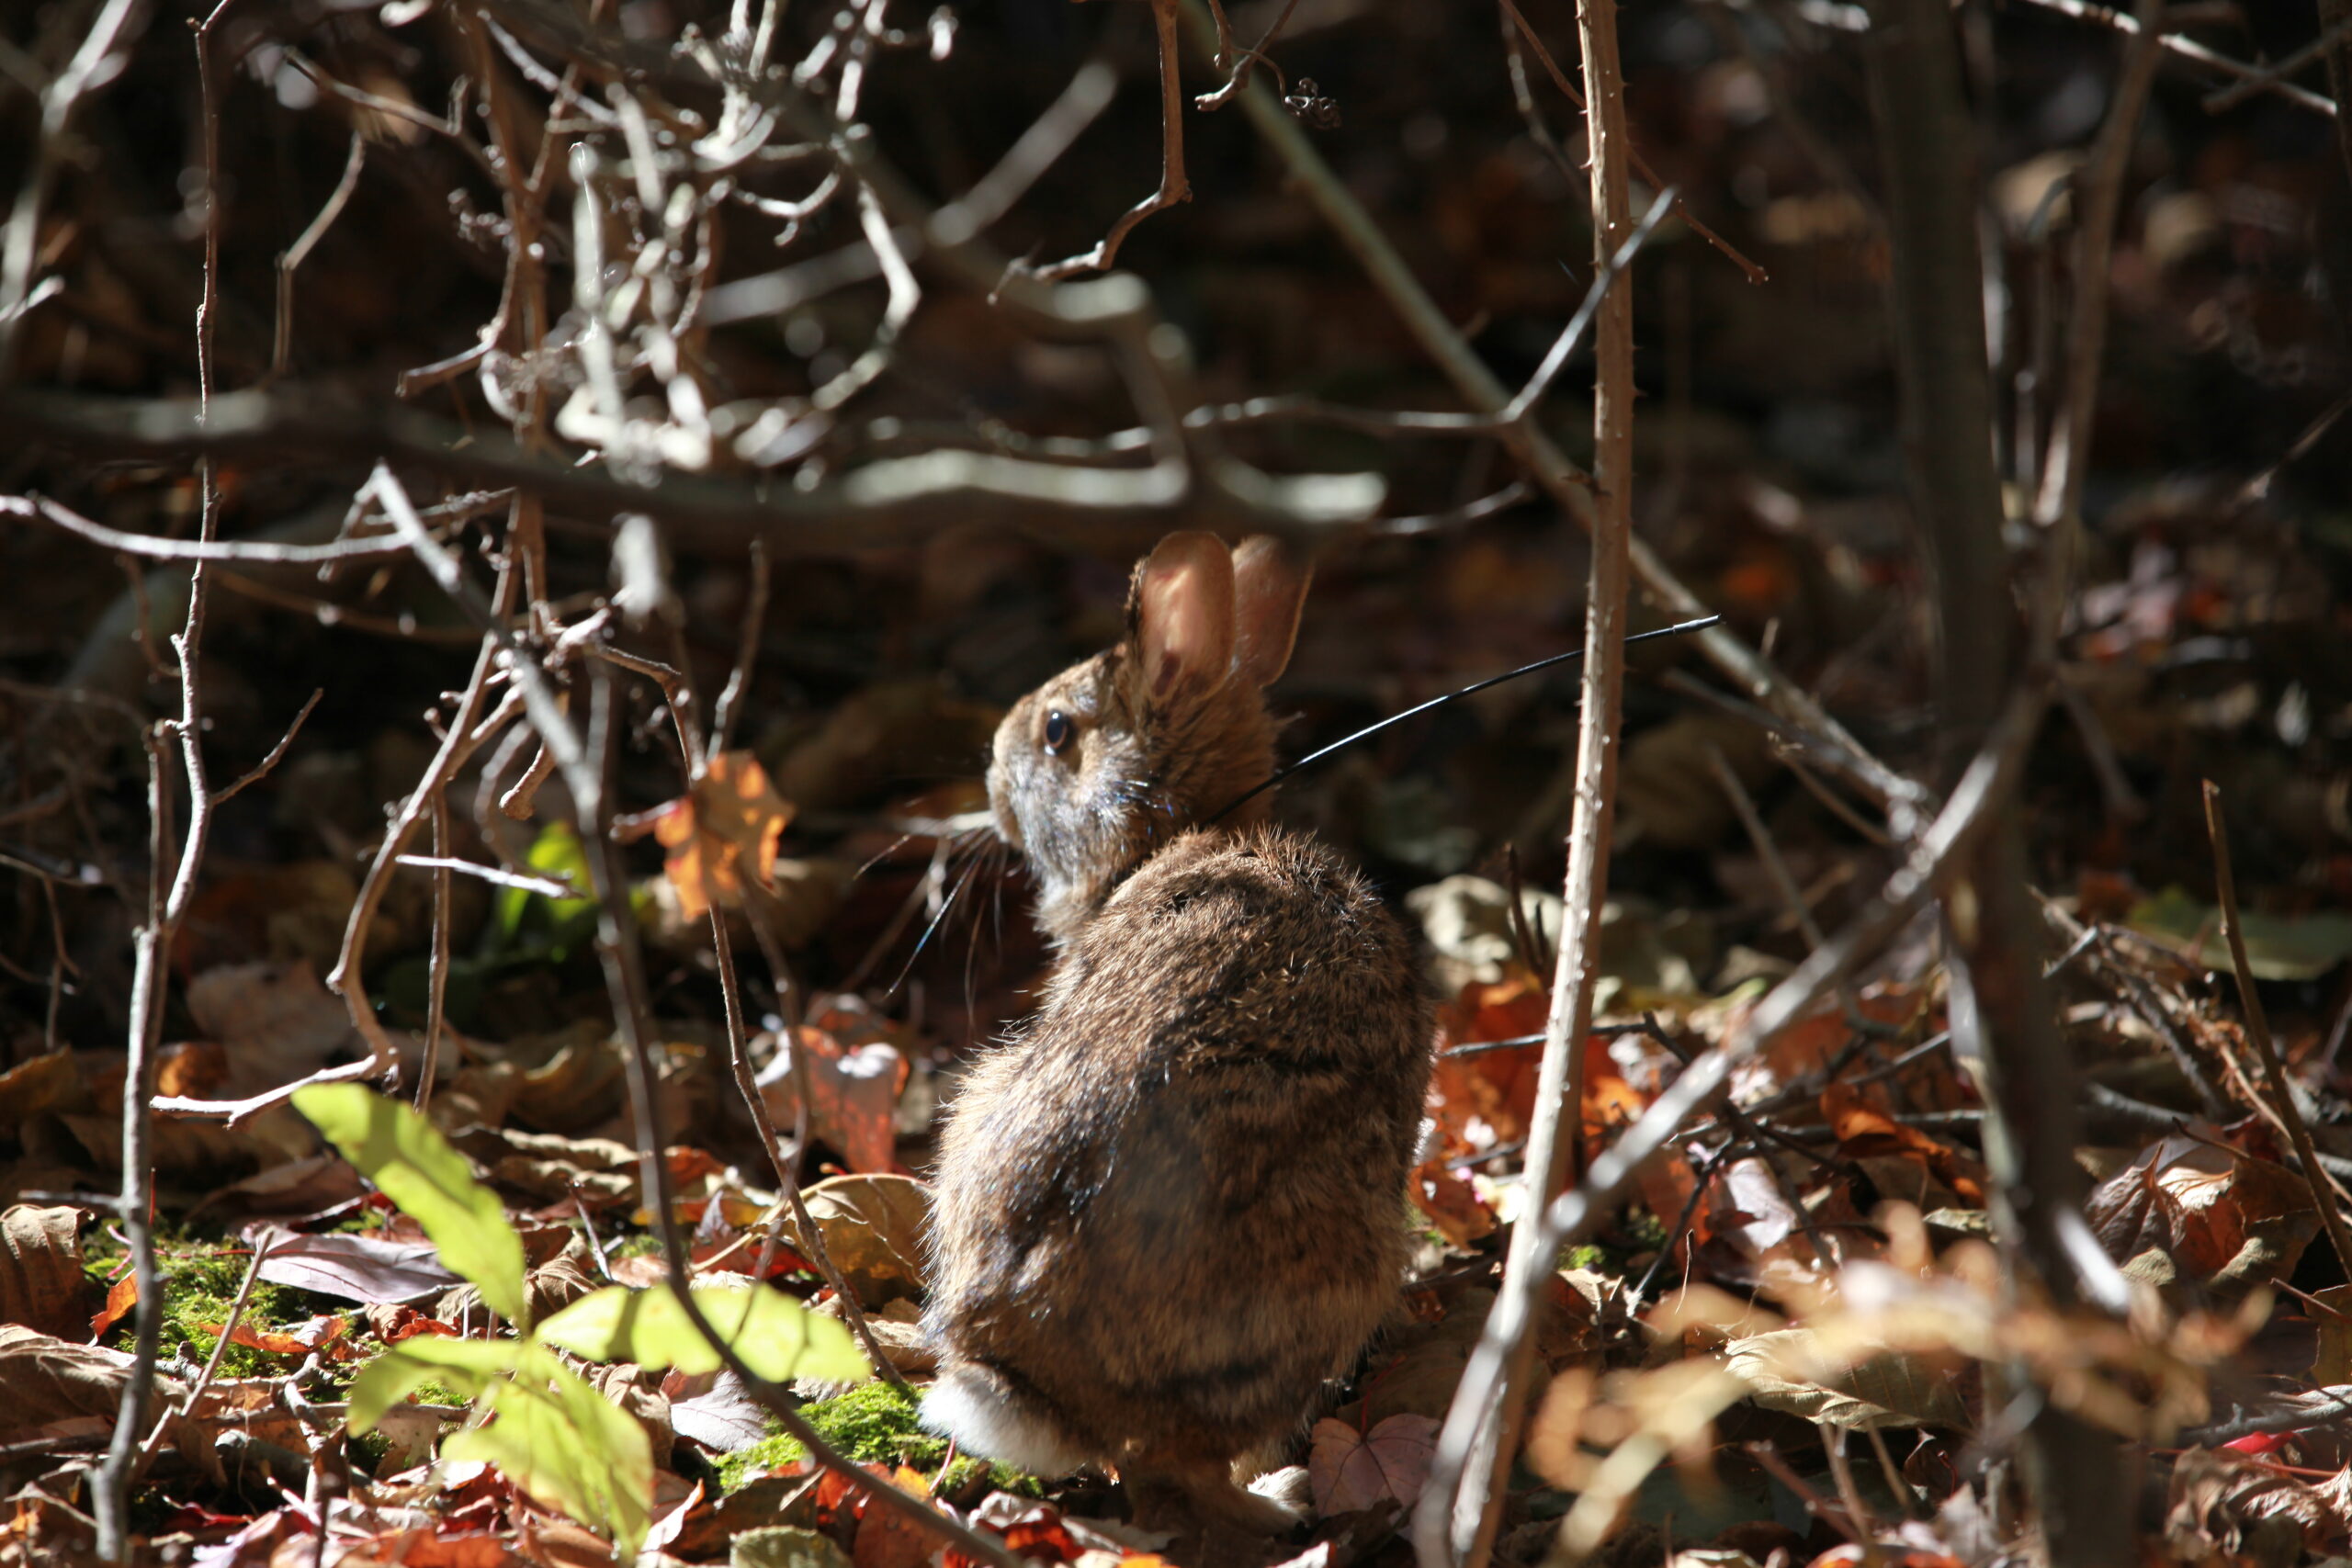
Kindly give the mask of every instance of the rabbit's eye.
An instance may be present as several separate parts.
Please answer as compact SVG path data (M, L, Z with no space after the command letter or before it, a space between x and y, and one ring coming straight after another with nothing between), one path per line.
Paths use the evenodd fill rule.
M1068 747L1076 735L1076 724L1061 710L1052 710L1046 716L1044 730L1045 749L1048 754L1058 755Z

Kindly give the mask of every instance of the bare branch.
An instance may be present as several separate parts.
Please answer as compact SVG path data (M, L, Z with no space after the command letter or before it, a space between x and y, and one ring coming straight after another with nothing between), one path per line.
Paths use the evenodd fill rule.
M127 61L128 47L148 12L142 0L107 0L67 63L40 92L40 123L23 181L0 244L0 380L5 380L12 366L18 332L35 300L32 276L37 258L41 214L68 151L65 143L74 116L84 99L118 75Z
M2335 101L2281 80L2267 78L2263 68L2230 58L2178 33L2157 32L2156 40L2165 51L2208 66L2241 80L2260 80L2260 89L2333 118L2339 114ZM2030 0L2034 3L2075 18L2106 26L2131 37L2143 32L2143 23L2132 14L2086 0Z
M1191 192L1184 167L1182 119L1184 106L1181 77L1181 49L1178 28L1180 0L1148 0L1153 11L1160 68L1163 167L1157 190L1116 220L1101 242L1091 250L1053 264L1034 267L1017 264L1013 270L1041 282L1051 282L1111 268L1126 236L1148 217L1190 199Z
M345 168L336 186L311 222L277 260L277 291L271 377L284 376L290 365L294 274L341 213L356 189L365 161L366 140L359 132L354 130Z
M1177 526L1272 533L1303 543L1373 519L1386 490L1377 474L1272 475L1237 463L1195 483L1168 468L1086 469L997 455L943 451L872 462L809 491L670 471L651 489L525 448L503 429L477 426L469 432L406 406L343 407L284 384L217 396L209 425L198 421L192 401L0 389L0 424L118 455L264 454L281 461L400 462L437 473L457 483L526 489L548 505L589 517L635 510L661 518L679 547L732 554L758 536L780 558L854 554L922 541L944 526L998 525L1046 540L1126 552ZM153 551L173 558L240 559L299 564L397 555L389 539L329 547L266 547L277 553L254 556L243 544L158 543ZM73 530L113 548L136 548L140 538L89 525ZM0 513L31 517L30 505L0 500Z

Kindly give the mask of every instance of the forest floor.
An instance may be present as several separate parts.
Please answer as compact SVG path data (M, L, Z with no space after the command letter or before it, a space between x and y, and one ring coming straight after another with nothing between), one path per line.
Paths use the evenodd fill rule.
M1190 200L1144 220L1117 261L1134 287L1011 282L1004 259L1083 252L1161 166L1157 6L982 0L952 25L878 0L785 14L773 59L850 132L761 118L748 23L703 0L15 7L0 19L0 188L24 190L0 260L0 1562L571 1566L639 1557L854 1568L978 1562L981 1549L1083 1568L1413 1561L1412 1521L1515 1231L1531 1222L1526 1160L1562 931L1578 678L1573 666L1508 683L1385 730L1285 784L1277 817L1359 863L1423 938L1442 1004L1411 1277L1392 1325L1328 1391L1283 1465L1309 1518L1262 1551L1151 1529L1112 1474L1032 1476L953 1456L916 1426L923 1186L957 1078L1036 1002L1049 959L1017 860L977 852L989 737L1009 704L1118 635L1135 559L1165 530L1270 528L1316 561L1304 625L1272 701L1294 759L1418 703L1580 645L1591 551L1510 439L1396 415L1472 406L1434 341L1518 387L1594 278L1574 6L1251 0L1231 15L1243 39L1276 35L1286 148L1240 104L1183 113ZM2085 299L2107 323L2047 713L2024 757L2027 872L2074 1107L2085 1214L2122 1311L2041 1291L2019 1269L1980 1016L1954 977L1951 898L1905 922L1674 1131L1545 1276L1490 1551L1504 1565L1967 1565L2034 1560L2050 1499L2022 1464L2052 1412L2123 1444L2143 1562L2285 1567L2352 1552L2352 436L2338 425L2352 317L2352 186L2309 62L2231 102L2206 100L2245 75L2174 50L2118 144L2119 218L2099 289L2075 276L2098 138L2127 73L2126 34L2097 17L1973 0L1956 11L1984 187L1996 455L2021 585ZM1935 583L1907 490L1883 173L1856 8L1823 0L1647 6L1623 17L1636 212L1668 185L1687 205L1649 240L1622 287L1634 300L1634 536L1658 571L1634 596L1633 629L1676 620L1677 581L1882 771L1940 790L1956 759L1939 711ZM1638 1122L1693 1061L1745 1048L1758 1008L1868 912L1917 844L1917 817L1694 640L1635 650L1627 679L1595 1025L1583 1052L1588 1162ZM849 1466L829 1468L684 1332L553 1315L668 1277L662 1200L700 1283L766 1281L783 1297L755 1367ZM2268 7L2173 7L2192 50L2276 60L2312 36ZM439 1135L284 1089L394 1063ZM617 757L602 791L473 616L488 606L584 737ZM1529 426L1589 462L1592 357L1579 353ZM619 1020L598 921L626 912L643 951ZM2244 976L2224 934L2210 798L2231 853ZM144 1149L124 1147L132 1044L153 1076ZM210 535L250 549L192 573L159 543ZM1329 223L1327 178L1381 236L1359 243Z

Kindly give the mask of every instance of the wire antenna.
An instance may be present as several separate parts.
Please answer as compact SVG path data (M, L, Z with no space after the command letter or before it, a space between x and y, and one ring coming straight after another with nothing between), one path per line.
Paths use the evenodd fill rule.
M1237 808L1292 775L1351 745L1406 720L1512 680L1582 658L1585 649L1580 648L1524 665L1439 696L1392 716L1320 749L1277 771L1206 819L1210 825L1221 820ZM1709 615L1626 637L1623 646L1690 634L1719 624L1721 615Z

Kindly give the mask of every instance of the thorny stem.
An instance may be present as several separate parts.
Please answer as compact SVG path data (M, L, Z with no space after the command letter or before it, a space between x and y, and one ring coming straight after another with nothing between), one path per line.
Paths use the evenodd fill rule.
M1512 0L1499 0L1502 9L1546 70L1555 85L1580 111L1586 109L1591 73L1587 68L1588 95L1580 95L1575 90ZM1698 218L1679 197L1676 206L1690 228L1741 269L1749 283L1760 285L1770 281L1768 272ZM1666 184L1632 143L1629 135L1624 153L1640 177L1654 186L1664 187Z

